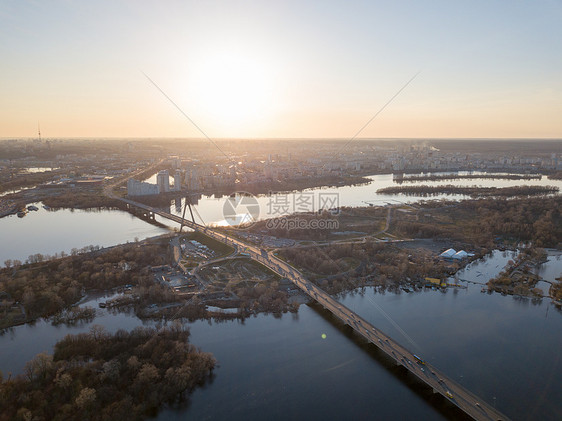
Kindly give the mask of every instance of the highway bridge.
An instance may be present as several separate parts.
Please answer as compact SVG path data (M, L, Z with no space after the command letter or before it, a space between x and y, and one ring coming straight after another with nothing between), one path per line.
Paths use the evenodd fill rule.
M139 208L150 216L157 215L203 233L212 238L232 246L252 259L264 265L281 276L290 280L298 287L344 323L350 326L353 330L367 341L373 344L398 365L402 366L421 381L433 389L434 393L439 393L470 417L476 420L509 420L506 416L459 384L450 379L442 372L428 363L419 359L410 351L346 307L334 299L327 293L305 278L299 271L270 252L202 225L184 219L176 215L130 200L117 197L111 193L111 196L124 202L130 207Z

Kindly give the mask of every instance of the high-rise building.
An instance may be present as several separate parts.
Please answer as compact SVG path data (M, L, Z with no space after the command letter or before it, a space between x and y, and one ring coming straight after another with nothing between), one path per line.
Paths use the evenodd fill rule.
M167 170L161 170L157 175L157 183L159 190L160 193L167 192L171 191L170 190L169 179L169 174Z
M178 170L176 170L174 177L174 191L180 191L181 189L181 172L178 168Z
M199 178L200 176L198 171L196 168L192 168L190 171L186 171L185 181L187 189L190 191L195 191L200 189L201 187L199 182Z

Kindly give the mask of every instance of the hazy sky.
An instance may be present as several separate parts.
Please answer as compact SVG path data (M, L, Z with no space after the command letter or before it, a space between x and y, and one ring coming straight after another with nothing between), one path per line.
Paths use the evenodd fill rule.
M361 137L562 137L562 1L527 0L353 1L143 1L137 0L49 1L0 0L0 137L35 137L39 121L43 137L200 137L199 133L143 75L151 77L210 137L352 137L416 72L421 74L362 132Z

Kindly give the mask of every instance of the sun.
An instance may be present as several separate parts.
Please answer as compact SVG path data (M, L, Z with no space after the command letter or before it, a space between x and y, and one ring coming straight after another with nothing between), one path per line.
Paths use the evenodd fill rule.
M197 108L209 117L214 126L229 130L247 128L263 119L268 112L271 99L272 82L267 67L264 62L250 56L232 52L224 52L211 55L202 60L192 73L189 79L189 88L190 102L195 101Z

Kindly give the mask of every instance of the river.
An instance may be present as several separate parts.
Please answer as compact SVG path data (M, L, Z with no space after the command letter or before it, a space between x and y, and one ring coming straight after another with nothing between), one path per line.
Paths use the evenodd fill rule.
M38 253L46 255L53 255L62 251L69 254L73 248L79 249L88 245L111 246L158 235L168 232L166 228L157 227L137 218L126 212L114 210L95 211L91 210L73 210L65 209L54 211L44 209L41 203L33 203L38 207L38 211L30 211L24 218L19 218L15 215L10 215L0 219L0 266L8 259L24 261L31 255Z
M445 416L414 390L416 386L410 384L354 339L347 329L332 323L325 313L314 306L302 305L296 315L259 315L240 322L211 323L204 321L190 323L192 343L215 355L220 363L213 382L195 391L187 407L162 410L159 420L194 419L346 419L350 418L409 419L439 419ZM562 314L547 300L537 301L480 292L481 285L468 284L468 288L443 292L429 290L412 293L381 293L369 288L339 297L344 304L409 348L515 420L521 419L562 420ZM92 244L107 246L168 232L120 211L46 211L38 204L39 210L20 219L15 216L0 219L0 263L9 258L23 260L33 253L53 254ZM133 315L114 314L100 308L95 322L73 327L51 325L44 320L11 329L0 337L0 369L4 374L21 372L26 361L41 351L52 352L53 344L67 334L87 331L94 323L103 325L110 331L133 328L144 323ZM371 176L372 182L364 185L312 189L291 193L292 197L306 193L318 198L321 193L337 194L339 206L363 206L367 203L377 204L419 201L417 197L376 195L376 190L393 184L392 174ZM493 255L471 265L458 275L462 279L484 283L502 269L512 256L508 253L496 251ZM465 180L423 183L428 184L480 185L501 187L515 185L562 185L561 181L547 180ZM224 199L203 196L196 207L207 223L222 221ZM551 281L562 273L562 260L559 253L551 252L548 262L539 269L542 278ZM272 197L258 196L261 210L268 210ZM81 305L96 305L100 297L91 297Z
M397 185L397 179L391 174L381 174L365 177L372 181L360 185L331 187L320 187L285 193L274 193L270 195L260 195L254 196L259 207L259 212L255 215L255 219L263 219L285 215L296 212L308 212L337 207L383 206L387 204L414 203L426 200L459 200L471 198L465 195L451 195L415 196L380 194L376 190ZM467 187L471 186L494 187L530 186L530 185L558 187L562 192L562 180L549 180L546 176L542 176L540 180L533 179L529 180L477 179L465 179L434 181L420 181L401 184L406 186L423 185L431 186L448 185ZM225 220L225 204L227 196L202 195L195 205L195 221L199 223L224 225L229 220ZM181 206L174 201L166 210L181 216L182 209L185 201L181 199ZM461 176L468 172L460 172ZM240 210L245 210L243 205ZM152 181L152 177L147 180Z
M161 234L167 231L138 219L125 212L114 210L93 211L71 210L45 211L39 203L35 203L40 209L36 212L29 212L25 217L20 219L13 215L0 219L0 266L6 259L16 259L24 261L33 253L51 254L63 252L69 253L72 248L79 248L89 245L109 246ZM458 200L467 197L460 195L449 196L441 195L426 197L376 194L378 189L396 184L392 174L369 175L370 182L361 185L333 187L321 187L287 193L255 196L259 207L256 218L261 219L280 216L299 211L313 211L326 207L381 205L388 203L414 203L421 200L442 199ZM408 183L408 185L422 184L427 185L452 184L458 186L469 186L476 185L500 187L527 185L553 185L562 189L562 180L549 180L544 176L539 180L463 179L448 181L435 181ZM225 196L217 197L211 195L201 197L194 207L196 222L207 224L225 224ZM180 199L172 202L167 210L181 216L185 200ZM171 225L170 221L157 217L157 221L165 225ZM238 210L245 211L243 206Z
M416 392L416 388L354 338L346 328L332 322L325 312L314 306L302 305L296 315L286 313L281 317L259 315L246 320L217 323L202 321L190 323L192 343L215 355L219 363L212 382L194 392L187 406L164 409L158 416L158 420L176 420L188 418L201 420L294 419L442 419L447 417ZM445 293L429 290L411 293L381 293L369 288L340 296L340 301L406 346L515 420L531 419L556 420L562 416L562 315L547 299L538 302L495 294L480 293L481 285L469 284L467 289L449 290ZM25 362L41 351L51 352L54 343L68 333L86 331L93 323L105 325L107 330L130 329L143 323L132 315L114 314L99 308L99 315L94 322L77 327L53 326L42 320L35 324L16 327L0 337L0 368L5 374L21 372ZM461 278L482 282L497 274L513 256L510 252L496 252L464 269ZM541 269L554 273L562 271L562 261L553 257ZM102 297L95 296L81 304L97 306Z

